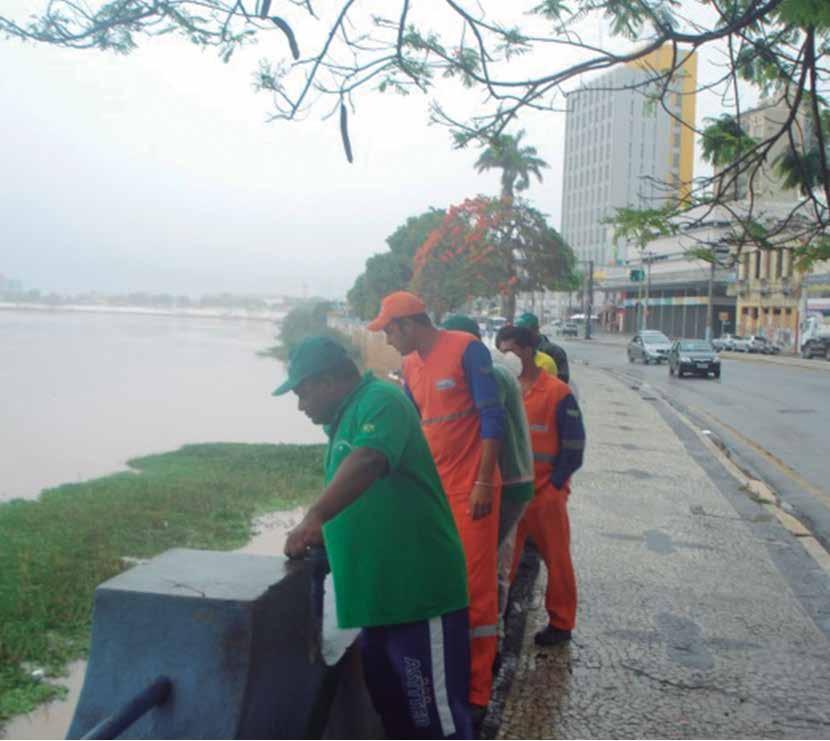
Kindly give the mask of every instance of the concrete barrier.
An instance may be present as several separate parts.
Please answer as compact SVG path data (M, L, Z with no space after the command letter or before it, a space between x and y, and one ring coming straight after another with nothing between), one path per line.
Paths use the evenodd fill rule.
M80 738L163 675L172 681L171 697L132 724L120 738L378 738L383 733L364 686L354 631L338 631L334 626L331 595L324 594L324 565L319 561L290 562L283 558L175 548L100 585L95 594L91 650L83 688L67 738Z

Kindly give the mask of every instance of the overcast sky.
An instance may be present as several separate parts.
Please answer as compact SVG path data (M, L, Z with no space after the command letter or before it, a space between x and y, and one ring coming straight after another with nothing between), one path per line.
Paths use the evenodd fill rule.
M368 256L385 248L384 239L405 219L432 206L443 207L478 193L496 194L499 174L477 175L472 167L478 150L452 150L446 129L428 125L428 97L362 96L350 124L355 163L345 161L335 118L320 122L321 108L302 123L264 122L272 109L268 97L255 94L250 83L259 58L266 54L261 45L222 63L213 50L203 51L185 41L170 38L140 41L139 49L126 57L94 51L63 50L0 39L0 104L4 134L0 139L0 225L0 273L33 288L63 292L148 290L195 294L219 291L302 294L304 283L310 293L341 295L349 288ZM528 140L551 165L542 184L533 184L528 197L559 226L564 115L547 114L522 119ZM8 8L36 10L42 4L32 0L4 0L4 13L20 18ZM698 102L698 117L717 112L717 100Z

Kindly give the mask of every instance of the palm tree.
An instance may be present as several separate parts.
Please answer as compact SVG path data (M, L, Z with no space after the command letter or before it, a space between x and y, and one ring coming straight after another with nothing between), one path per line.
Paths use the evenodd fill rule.
M530 186L530 175L534 175L541 183L542 179L541 169L548 167L548 163L538 157L536 148L531 146L521 146L520 143L525 133L522 129L515 135L501 134L493 138L475 164L476 171L480 173L492 169L501 169L501 197L513 199L514 191L522 192Z

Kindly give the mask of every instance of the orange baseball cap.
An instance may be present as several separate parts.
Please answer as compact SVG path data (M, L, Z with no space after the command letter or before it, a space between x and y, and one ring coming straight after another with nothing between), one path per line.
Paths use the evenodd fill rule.
M390 294L383 298L379 315L367 325L368 330L375 332L383 330L392 320L414 315L426 313L426 305L418 296L406 291L399 291Z

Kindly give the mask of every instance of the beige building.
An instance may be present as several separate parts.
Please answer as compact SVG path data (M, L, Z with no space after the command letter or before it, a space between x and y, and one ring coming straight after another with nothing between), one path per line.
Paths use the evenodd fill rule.
M737 335L762 335L789 350L794 350L798 334L800 289L802 277L794 267L792 249L764 250L754 247L744 247L739 260L736 288L737 306Z
M777 168L777 160L791 149L788 135L784 135L777 140L766 157L766 162L755 175L753 183L754 201L796 203L799 199L800 195L797 189L788 189L784 187ZM740 122L744 131L757 142L765 141L778 133L790 114L790 108L781 96L762 100L756 108L741 112ZM809 149L812 140L812 117L804 103L796 118L793 134L797 149L802 152ZM734 200L743 200L748 198L749 182L754 170L750 169L737 177L737 190ZM728 175L717 187L734 192L736 184ZM722 168L715 172L716 176L722 172Z
M743 248L737 266L737 281L734 288L737 301L736 333L740 335L762 335L791 351L797 350L802 275L794 268L792 248L766 250L748 246ZM778 159L790 150L790 139L786 135L779 138L768 153L765 164L754 175L752 194L759 220L781 223L801 199L798 190L785 188L778 170ZM757 107L741 113L741 125L745 132L756 141L763 141L777 134L789 116L790 109L785 100L779 96L762 100ZM805 104L798 113L793 131L796 146L800 152L810 148L812 140L812 118ZM750 178L753 174L752 170L739 175L735 197L745 208L748 204ZM732 191L736 185L727 180L718 186Z

